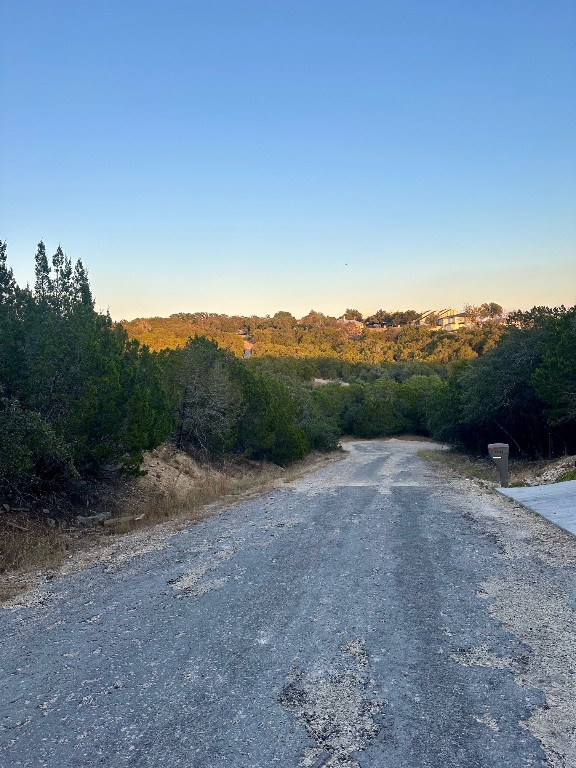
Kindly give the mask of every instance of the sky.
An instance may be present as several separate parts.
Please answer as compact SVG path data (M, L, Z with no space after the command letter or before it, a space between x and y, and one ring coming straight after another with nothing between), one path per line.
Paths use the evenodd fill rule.
M34 253L41 238L51 255L60 243L71 260L83 259L98 307L116 320L197 311L250 315L289 311L298 317L313 309L335 316L352 307L363 311L456 307L492 300L508 309L576 304L576 2L570 0L151 0L0 0L0 239L8 242L8 259L21 286L33 280Z

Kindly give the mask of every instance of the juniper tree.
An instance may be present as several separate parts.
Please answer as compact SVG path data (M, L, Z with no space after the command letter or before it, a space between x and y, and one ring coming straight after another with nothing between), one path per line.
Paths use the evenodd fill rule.
M35 259L35 278L34 295L37 301L43 304L49 300L52 286L50 274L50 267L48 261L44 242L41 240L38 244Z
M8 304L14 297L16 284L13 276L13 272L11 268L7 267L7 243L0 240L0 305Z
M72 290L74 302L93 309L94 303L88 279L88 275L87 271L84 267L82 262L79 258L75 265L72 277Z
M168 377L177 392L178 400L174 441L179 448L209 455L219 455L232 448L236 439L237 425L242 409L238 388L230 379L231 354L218 348L216 343L205 338L197 336L189 341L183 349L175 350L171 355Z

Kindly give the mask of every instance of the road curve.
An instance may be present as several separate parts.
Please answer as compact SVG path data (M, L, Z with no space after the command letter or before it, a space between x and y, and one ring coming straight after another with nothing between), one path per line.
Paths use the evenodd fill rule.
M422 443L393 440L349 443L347 458L264 496L242 502L182 532L162 537L146 548L106 560L86 570L58 578L0 611L1 656L0 765L6 768L272 768L491 768L535 766L575 768L574 711L576 548L566 535L507 501L456 478L443 476L416 455Z

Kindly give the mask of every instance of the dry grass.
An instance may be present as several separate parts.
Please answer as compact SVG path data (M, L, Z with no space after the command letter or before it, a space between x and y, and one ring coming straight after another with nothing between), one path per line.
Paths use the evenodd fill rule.
M3 514L0 518L0 578L0 601L12 596L18 588L7 575L11 573L22 571L32 571L56 567L65 559L68 549L69 534L60 527L51 528L45 524L19 516L11 515L9 520L7 514Z
M501 483L498 469L493 461L488 457L473 457L452 448L444 450L419 450L418 455L427 460L439 463L446 468L453 471L457 475L480 481L484 484L496 487ZM538 477L548 468L556 463L555 461L531 461L519 459L509 459L509 484L512 488L538 483Z
M235 500L264 492L309 472L328 462L343 458L343 453L312 455L287 469L262 462L233 459L218 465L200 464L184 454L165 446L148 456L148 475L118 484L102 495L99 507L80 511L83 516L113 509L115 514L105 520L86 525L57 525L53 527L30 519L24 515L0 514L0 603L30 586L30 577L58 569L60 565L77 551L93 551L97 559L97 551L114 537L169 522L178 528L199 522Z
M285 475L284 470L273 465L264 465L260 467L248 467L235 463L229 463L222 467L215 469L209 465L205 466L202 473L196 473L192 482L187 483L184 492L181 486L159 489L143 484L119 504L119 514L105 521L103 526L109 534L129 532L169 521L187 524L200 521L225 504L244 496L248 493L257 493L267 489Z
M444 467L451 470L457 475L472 479L481 480L487 482L492 482L496 485L499 480L498 469L490 459L478 458L473 458L467 455L452 449L440 450L427 450L425 449L418 452L419 456L429 461L436 462L440 464Z
M145 491L139 499L136 495L124 508L125 513L106 522L106 527L122 532L138 529L170 520L187 524L202 520L222 507L238 499L262 493L272 489L280 483L289 482L327 463L344 457L343 453L337 452L332 454L313 454L286 469L273 464L232 458L221 465L203 465L201 473L194 471L191 483L181 482L182 474L178 476L179 484L159 491L144 482Z

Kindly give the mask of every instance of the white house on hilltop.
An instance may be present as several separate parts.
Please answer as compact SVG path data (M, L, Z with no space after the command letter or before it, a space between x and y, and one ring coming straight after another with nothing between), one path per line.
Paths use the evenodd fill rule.
M423 313L418 323L419 326L430 326L428 319L435 315L436 319L436 323L430 327L434 330L445 330L449 331L456 330L469 324L462 313L457 313L455 309L450 308L439 310L430 310Z

